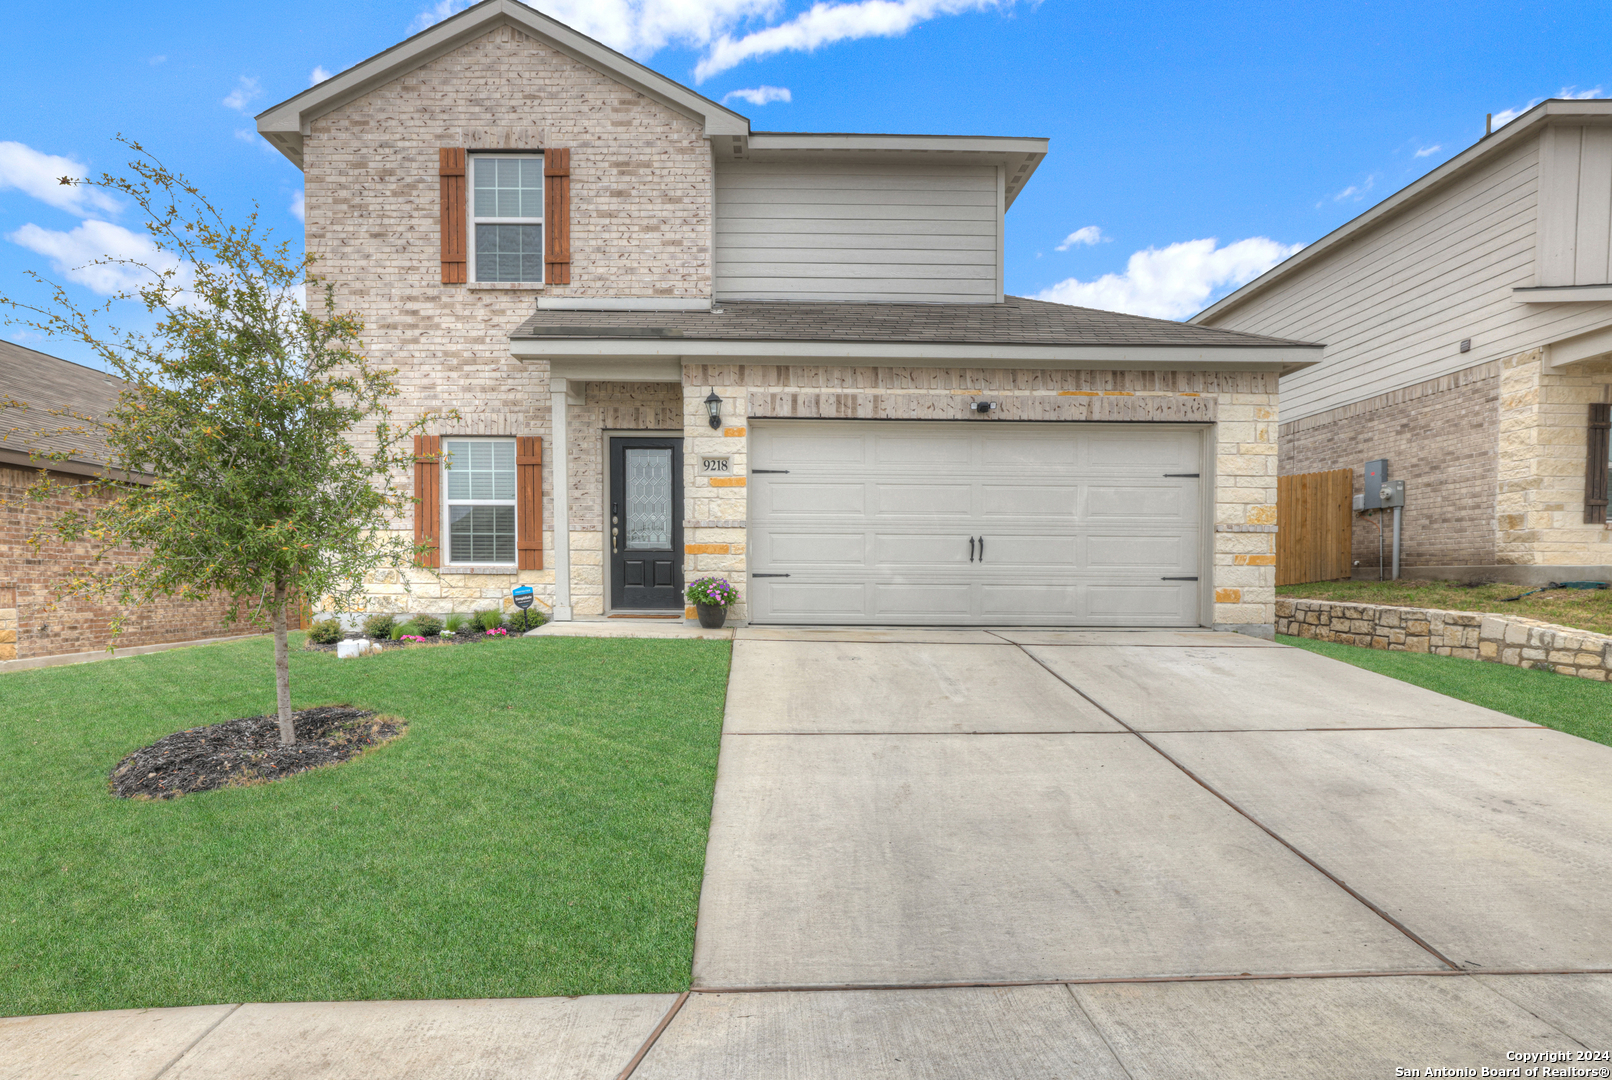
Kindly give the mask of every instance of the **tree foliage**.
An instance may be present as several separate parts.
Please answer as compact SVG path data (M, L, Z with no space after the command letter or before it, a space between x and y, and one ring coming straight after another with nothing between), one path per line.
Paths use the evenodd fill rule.
M399 422L392 416L396 371L371 366L362 348L360 320L337 310L334 285L313 272L314 259L259 225L255 211L239 224L228 221L199 190L132 141L125 142L134 155L128 175L61 182L94 184L128 197L142 212L160 260L103 259L141 272L144 283L96 308L81 309L62 286L34 276L52 290L51 302L39 307L0 297L14 322L86 343L127 386L107 417L67 416L75 431L104 440L114 472L78 485L75 494L105 491L118 497L61 512L45 528L63 542L89 541L95 559L64 583L68 590L113 601L125 610L160 598L198 599L222 594L274 622L281 739L293 742L285 648L285 605L294 595L320 599L343 611L361 594L365 575L377 567L408 565L417 555L412 539L392 528L413 500L397 483L413 463L412 438L432 417ZM155 322L149 330L122 330L109 324L115 300L136 300ZM28 496L43 502L68 483L42 469ZM144 555L138 562L115 564L104 557L124 545ZM119 483L128 473L150 478L148 484Z

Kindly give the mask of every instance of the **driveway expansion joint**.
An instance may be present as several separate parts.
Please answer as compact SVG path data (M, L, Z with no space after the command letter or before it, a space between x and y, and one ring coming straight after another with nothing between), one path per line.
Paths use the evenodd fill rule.
M178 1054L166 1063L163 1067L153 1074L151 1080L158 1080L168 1072L207 1038L222 1024L242 1008L245 1003L234 1003L231 1009L209 1026Z

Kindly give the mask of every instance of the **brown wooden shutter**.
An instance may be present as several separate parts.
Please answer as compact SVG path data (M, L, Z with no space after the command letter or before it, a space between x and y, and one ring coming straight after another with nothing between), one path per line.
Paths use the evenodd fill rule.
M1605 524L1608 515L1609 432L1612 428L1612 404L1590 404L1588 421L1585 523Z
M516 437L517 484L516 489L518 570L542 570L542 492L541 488L542 442L541 437Z
M441 493L441 436L415 435L414 440L415 463L414 478L414 489L417 500L414 510L415 545L430 544L429 550L417 556L416 565L433 568L441 566L440 537L442 516Z
M445 284L460 284L467 282L466 227L467 216L466 199L466 150L462 148L439 148L439 165L441 254L441 281Z
M570 216L570 149L551 149L544 150L545 201L544 222L546 282L553 284L570 284L571 241Z

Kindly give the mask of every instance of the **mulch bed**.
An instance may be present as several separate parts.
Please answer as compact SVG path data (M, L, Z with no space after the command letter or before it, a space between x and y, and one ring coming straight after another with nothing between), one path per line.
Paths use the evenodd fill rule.
M473 631L450 634L445 632L438 636L427 638L425 644L430 645L450 644L455 645L498 640L508 640L495 635L489 637L479 628ZM420 644L386 639L370 639L373 646L383 650L399 649ZM306 641L303 648L310 651L321 651L334 653L337 649L337 644L317 644L311 641ZM520 632L510 631L508 636L512 638L520 636Z
M231 786L280 780L306 770L345 761L403 734L406 724L400 719L346 706L331 706L295 711L293 718L297 741L290 747L281 747L277 716L254 716L176 732L125 757L109 776L112 793L120 797L164 799Z

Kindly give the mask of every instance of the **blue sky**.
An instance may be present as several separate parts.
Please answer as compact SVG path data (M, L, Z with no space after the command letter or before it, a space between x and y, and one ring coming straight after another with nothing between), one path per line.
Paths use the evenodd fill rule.
M1612 6L1598 2L1406 3L1094 4L995 0L703 0L549 0L535 5L716 99L747 89L766 104L728 99L759 130L883 131L1029 135L1051 138L1050 154L1008 215L1007 291L1180 319L1429 170L1482 136L1485 113L1508 114L1548 95L1606 96L1612 88ZM136 246L129 209L40 185L59 157L90 171L121 167L116 132L139 139L235 213L258 202L269 225L300 238L300 173L256 136L251 114L404 38L462 4L451 0L374 0L360 5L287 0L269 6L151 1L145 4L24 5L9 16L11 48L0 76L0 295L40 300L24 270L66 281L79 299L94 302L117 281L72 269L91 254ZM0 334L74 360L88 359L81 346L31 337L9 325Z

